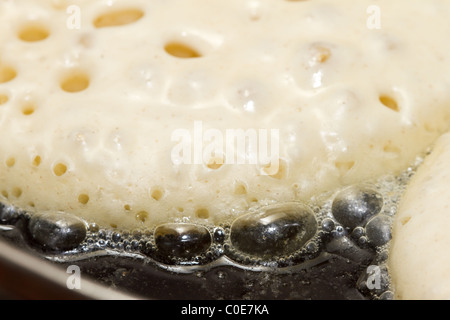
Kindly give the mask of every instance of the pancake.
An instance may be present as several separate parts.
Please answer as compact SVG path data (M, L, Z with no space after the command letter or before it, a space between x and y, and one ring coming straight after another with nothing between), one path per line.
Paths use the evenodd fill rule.
M342 224L349 234L367 222L366 216L341 220L316 208L316 199L330 198L350 186L371 183L386 176L398 177L430 148L450 126L450 69L448 44L450 5L442 0L357 1L346 0L286 1L253 0L207 1L156 0L79 1L75 4L64 0L19 0L0 3L0 117L0 202L23 211L32 217L47 214L69 215L98 228L123 231L144 230L175 232L175 238L185 231L177 227L161 229L164 224L191 224L199 227L195 232L208 238L202 227L212 230L219 225L245 229L241 222L267 218L268 212L289 221L300 219L302 227L295 232L301 235L282 247L276 240L271 249L253 250L261 240L256 232L250 247L239 236L234 244L248 253L265 256L288 255L307 246L310 240L324 231L323 224L327 217ZM413 232L394 240L400 244L418 233ZM46 225L32 224L31 228L37 232ZM386 196L389 192L376 189Z
M446 253L446 249L450 241L447 228L450 210L449 180L450 134L445 134L438 141L424 163L419 169L407 188L397 213L393 229L393 237L391 245L389 265L397 298L410 300L431 299L441 300L450 298L449 281L446 271L449 265L449 257Z

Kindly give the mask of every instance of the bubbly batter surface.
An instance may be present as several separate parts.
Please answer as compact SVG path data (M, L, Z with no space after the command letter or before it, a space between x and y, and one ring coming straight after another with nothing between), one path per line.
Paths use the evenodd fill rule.
M402 169L449 125L450 78L447 41L449 5L444 1L379 1L381 29L374 29L370 23L374 19L370 1L249 1L80 1L75 5L67 1L1 1L0 62L0 93L3 102L0 107L0 185L2 200L30 210L63 210L102 224L128 228L186 218L213 224L232 219L246 212L253 204L309 199L312 195L381 174ZM210 129L224 137L228 129L258 133L258 141L263 140L260 129L266 130L269 155L271 143L270 130L279 130L277 171L266 162L250 163L248 147L239 149L236 141L230 153L207 153L212 143L205 134ZM173 150L186 141L173 133L180 131L191 134L192 155L174 162ZM202 141L204 158L196 162L195 141ZM203 125L199 135L194 135L198 121Z

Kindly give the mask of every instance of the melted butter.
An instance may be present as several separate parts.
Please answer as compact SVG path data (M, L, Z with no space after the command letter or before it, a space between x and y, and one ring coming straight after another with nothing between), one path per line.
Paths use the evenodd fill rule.
M399 172L448 128L450 121L450 65L447 61L450 5L445 1L377 1L381 16L379 30L367 27L372 14L367 12L373 1L330 0L304 1L248 1L234 0L223 2L187 1L78 1L78 10L67 12L69 4L62 1L5 1L0 4L0 67L15 69L15 77L0 84L0 94L7 94L9 100L0 106L0 137L0 166L0 186L4 201L31 210L62 210L106 226L114 225L121 228L150 227L162 222L188 220L214 224L229 222L248 211L252 205L310 199L313 195L384 174ZM201 121L204 131L224 133L231 129L279 130L279 171L262 174L268 163L221 164L219 160L197 164L172 162L171 153L178 143L171 136L180 129L194 137L196 121ZM24 25L46 29L48 36L38 41L23 41L18 35ZM113 26L95 27L101 16L119 19ZM175 43L178 51L195 53L195 58L177 56L166 48ZM120 21L120 10L137 13ZM238 151L235 159L245 159L249 150ZM245 192L235 193L236 182L245 185ZM24 106L32 104L34 112L22 112ZM162 197L151 196L156 187ZM71 80L70 91L62 84ZM384 103L389 98L397 107Z

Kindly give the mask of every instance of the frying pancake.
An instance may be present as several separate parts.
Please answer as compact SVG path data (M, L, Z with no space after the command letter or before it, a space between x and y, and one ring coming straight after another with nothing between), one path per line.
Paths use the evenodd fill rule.
M72 214L103 227L120 229L151 228L166 222L189 222L206 225L230 224L237 218L261 206L297 202L308 203L312 197L390 174L399 174L449 129L450 120L450 69L448 44L450 5L444 0L376 1L327 0L305 1L206 1L156 0L79 1L74 6L68 1L43 1L19 0L0 3L0 124L0 201L32 213L63 212Z

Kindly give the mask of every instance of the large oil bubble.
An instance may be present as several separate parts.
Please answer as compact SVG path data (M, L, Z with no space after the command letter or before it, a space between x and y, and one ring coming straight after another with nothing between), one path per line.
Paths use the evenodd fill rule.
M155 230L154 235L156 246L161 252L167 255L177 257L183 257L183 258L196 256L206 251L211 246L211 236L209 232L205 227L193 224L183 223L170 223L158 226Z
M376 191L370 188L363 186L350 186L337 194L333 201L332 208L332 213L336 220L344 226L351 229L359 226L363 226L369 219L380 212L383 206L383 197Z
M248 254L261 256L263 257L288 255L302 248L304 244L314 236L317 230L317 222L313 212L305 205L298 203L284 203L286 204L274 205L262 208L259 212L247 214L236 219L232 225L230 237L232 245L238 250L242 251Z
M43 214L36 214L32 216L29 222L28 229L33 240L43 247L41 248L52 250L69 250L77 247L86 237L86 224L82 220L75 216L64 213L47 213Z

